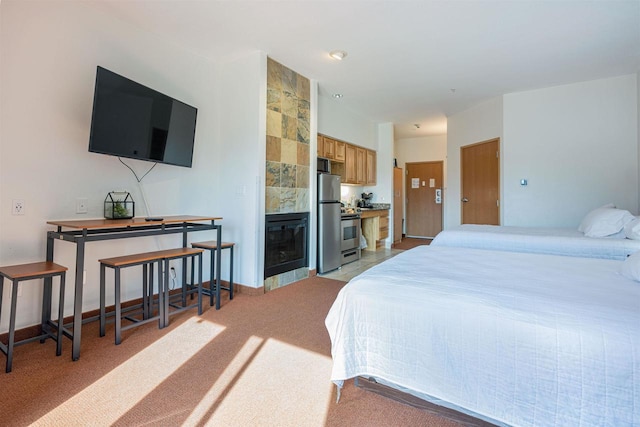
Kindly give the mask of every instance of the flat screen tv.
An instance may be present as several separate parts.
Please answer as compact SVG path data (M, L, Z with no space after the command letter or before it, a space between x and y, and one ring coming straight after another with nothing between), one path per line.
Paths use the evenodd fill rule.
M97 69L89 147L90 152L188 167L192 165L197 109L184 103L108 70L98 65Z

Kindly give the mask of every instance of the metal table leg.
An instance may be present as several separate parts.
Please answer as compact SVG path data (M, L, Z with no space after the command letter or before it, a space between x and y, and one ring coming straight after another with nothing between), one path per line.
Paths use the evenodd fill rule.
M84 235L76 240L76 268L75 277L74 300L73 338L72 343L72 361L78 361L80 354L81 333L82 325L82 310L83 288L84 264L84 260L86 229Z
M216 272L216 286L215 290L216 294L216 310L220 309L220 296L221 278L222 262L221 264L222 244L222 234L221 225L217 225L217 239L216 262L217 267Z
M44 280L44 287L41 324L48 324L49 320L51 320L51 309L52 287L52 277L46 277ZM52 235L49 231L47 234L46 255L46 261L53 262L53 258L54 240Z

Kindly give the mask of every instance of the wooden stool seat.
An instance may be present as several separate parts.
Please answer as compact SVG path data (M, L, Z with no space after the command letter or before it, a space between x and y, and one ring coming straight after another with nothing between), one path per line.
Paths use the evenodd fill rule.
M9 331L9 337L7 345L0 343L0 350L7 356L6 367L6 373L12 372L12 365L13 351L15 346L38 340L44 342L48 337L56 340L56 356L61 355L62 347L62 337L65 331L63 324L65 279L67 268L58 264L49 261L0 267L0 310L1 314L4 279L12 280L11 305ZM21 281L50 278L56 276L60 277L60 286L57 322L53 322L50 317L51 301L49 292L43 292L41 334L37 336L15 342L15 319L17 306L18 286ZM56 328L56 334L52 332L51 327ZM72 335L67 331L67 335L70 339Z
M169 315L189 308L198 307L198 315L202 314L202 307L201 303L202 295L202 275L200 271L200 281L198 285L198 303L193 305L183 307L169 314L169 260L191 257L193 260L196 256L199 260L201 270L202 264L202 249L184 248L176 248L108 258L99 260L100 264L100 336L105 336L106 313L105 290L105 267L113 268L115 272L115 345L121 344L121 331L158 319L160 328L167 326L169 322ZM122 318L120 269L138 265L143 265L143 299L142 308L143 316L142 320L126 317L125 319L135 322L122 328L121 322ZM158 315L153 317L153 286L154 266L157 262L159 282L158 299ZM160 276L164 269L164 276Z
M0 274L10 280L16 279L27 280L31 278L40 278L49 275L59 274L68 270L67 267L62 266L53 262L43 261L45 262L38 262L27 264L0 267Z
M214 305L213 304L215 294L216 310L220 308L220 290L223 289L229 291L229 299L233 300L233 273L234 257L233 255L235 243L231 242L223 242L219 245L221 250L228 249L230 250L230 270L229 286L225 287L220 283L216 283L215 276L215 256L218 249L217 241L213 240L211 241L195 242L191 244L192 247L199 248L211 251L211 259L210 280L209 289L203 288L203 293L210 296L210 306Z

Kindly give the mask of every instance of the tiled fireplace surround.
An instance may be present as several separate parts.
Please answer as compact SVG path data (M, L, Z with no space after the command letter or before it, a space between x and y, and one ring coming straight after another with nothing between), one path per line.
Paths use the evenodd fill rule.
M265 203L267 215L272 214L302 212L310 212L310 185L309 181L310 163L310 80L268 57L267 70L267 112L266 161L266 199ZM309 272L308 266L269 277L264 280L264 290L269 291L307 277Z

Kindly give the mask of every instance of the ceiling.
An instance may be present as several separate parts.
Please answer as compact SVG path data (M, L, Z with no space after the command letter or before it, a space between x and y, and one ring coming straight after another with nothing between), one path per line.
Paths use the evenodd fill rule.
M317 80L321 95L343 94L342 99L329 98L375 122L393 122L396 138L412 138L446 133L446 117L503 94L633 73L640 71L640 1L564 1L520 0L498 1L404 1L400 0L372 1L359 0L327 1L304 0L286 1L129 0L125 1L92 0L83 2L217 62L224 62L258 50L306 77ZM328 53L336 48L349 53L342 62L330 58Z

